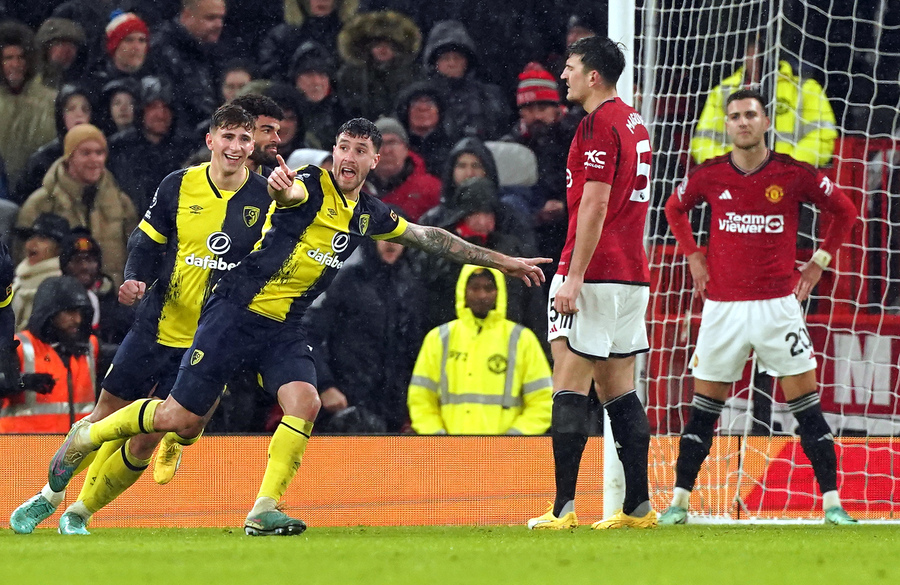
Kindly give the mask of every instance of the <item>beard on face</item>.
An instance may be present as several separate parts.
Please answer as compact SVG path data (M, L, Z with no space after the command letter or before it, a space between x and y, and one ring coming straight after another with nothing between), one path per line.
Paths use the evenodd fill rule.
M258 165L270 167L274 167L279 166L275 155L265 150L260 150L254 149L249 158L254 163Z

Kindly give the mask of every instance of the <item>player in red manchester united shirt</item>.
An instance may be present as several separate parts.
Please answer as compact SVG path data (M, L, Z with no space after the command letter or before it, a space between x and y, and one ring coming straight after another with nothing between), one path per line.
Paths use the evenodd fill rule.
M797 423L802 446L813 467L821 491L826 522L833 524L857 523L843 509L837 491L837 467L832 434L820 408L816 377L816 361L799 302L806 299L851 229L856 216L854 206L839 188L814 167L768 149L764 137L770 123L765 113L763 97L754 90L738 90L726 101L726 128L734 146L731 153L716 157L695 168L667 201L665 212L672 230L688 260L697 293L705 300L696 349L691 363L696 385L689 420L681 437L672 505L661 515L660 524L685 524L691 490L712 442L714 427L733 383L739 379L752 348L762 369L777 377ZM812 203L830 219L822 245L799 271L799 281L794 285L799 210L802 203ZM691 209L702 201L708 204L712 216L707 255L696 246L688 216Z
M657 519L648 496L647 462L649 427L644 409L634 389L634 356L649 349L645 321L649 292L649 270L643 244L644 227L650 192L651 149L649 135L639 114L617 97L616 83L626 64L619 46L608 38L588 37L571 44L562 78L568 83L568 100L580 103L589 114L582 120L570 148L567 164L567 203L570 215L566 243L550 291L548 336L554 361L552 431L557 496L548 513L527 522L531 529L567 529L578 525L574 507L577 475L588 434L588 395L592 378L609 417L619 456L623 464L626 484L623 510L607 520L593 524L596 529L629 527L646 528L656 526Z

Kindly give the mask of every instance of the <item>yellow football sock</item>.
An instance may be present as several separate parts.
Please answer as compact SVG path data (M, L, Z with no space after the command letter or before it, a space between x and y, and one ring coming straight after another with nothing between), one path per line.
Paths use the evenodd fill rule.
M79 498L91 513L95 513L111 502L137 481L149 465L150 459L144 460L136 458L130 451L130 441L126 441L117 452L108 458L94 483L82 490Z
M284 415L271 440L268 451L268 461L264 477L257 498L268 497L277 502L282 498L299 467L313 427L313 423L297 417Z
M92 459L84 479L84 483L77 499L79 501L84 500L89 487L94 484L106 461L121 448L126 439L117 439L119 440L110 441L103 443L99 450L92 452L85 460Z
M178 443L185 446L189 446L194 444L199 441L203 434L203 430L197 437L187 439L182 437L175 432L168 432L164 438L165 441L174 442Z
M140 399L113 413L102 420L90 425L90 440L96 445L116 439L126 439L141 433L154 433L153 422L156 409L163 401L156 399Z

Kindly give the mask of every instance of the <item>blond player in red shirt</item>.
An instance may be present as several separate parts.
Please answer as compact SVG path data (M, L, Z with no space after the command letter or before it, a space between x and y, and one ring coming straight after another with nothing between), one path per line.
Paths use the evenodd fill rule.
M581 122L572 143L567 162L567 202L569 217L567 237L557 272L551 284L548 331L554 363L553 378L554 395L551 431L555 466L556 496L548 512L527 522L530 529L567 529L578 525L574 502L578 472L589 429L588 396L592 379L609 417L619 457L623 464L626 485L623 510L591 527L598 529L629 527L648 528L656 526L657 516L649 501L647 471L649 427L644 408L634 389L634 355L649 351L645 320L649 296L649 270L642 240L650 192L651 144L641 116L617 96L616 83L626 64L619 46L606 37L588 37L575 42L569 48L563 77L568 85L567 99L582 104L588 114Z
M845 194L816 168L766 148L765 134L770 125L761 94L752 90L737 90L726 101L726 128L733 145L732 152L709 160L691 171L667 202L665 212L673 233L687 257L697 293L705 300L695 352L691 361L695 390L689 419L681 437L672 504L658 520L663 524L683 524L687 522L690 494L701 466L710 449L715 426L734 382L739 380L752 349L761 369L778 378L789 408L797 421L801 445L810 461L823 496L823 508L826 524L856 524L842 507L837 490L837 466L832 432L822 414L816 382L816 360L799 301L805 300L848 235L856 216L855 208ZM800 270L796 281L796 245L800 207L802 203L814 204L828 219L822 245ZM688 215L691 209L704 201L710 207L711 221L707 255L700 251L695 241Z

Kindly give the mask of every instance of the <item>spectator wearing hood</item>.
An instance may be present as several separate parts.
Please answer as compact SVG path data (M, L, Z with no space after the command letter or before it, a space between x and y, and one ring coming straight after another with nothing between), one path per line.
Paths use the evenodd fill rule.
M427 334L416 361L408 392L408 404L412 428L419 434L486 435L538 435L547 432L551 423L552 393L551 371L539 340L533 331L506 317L507 304L505 279L498 270L464 264L454 285L456 318L433 329ZM467 356L463 360L452 356Z
M102 87L97 106L96 125L108 136L112 136L135 125L135 121L140 115L140 107L141 81L128 77L124 77L109 82Z
M443 100L438 89L428 82L417 82L409 86L400 93L397 103L396 116L407 132L410 149L422 157L430 174L437 176L441 175L453 144L446 132L442 124L444 108Z
M87 61L88 57L84 30L81 25L74 21L65 18L51 17L44 21L35 35L35 45L39 55L39 69L38 76L43 84L52 89L59 89L63 83L77 81L83 78L88 67Z
M412 20L398 12L385 11L359 14L343 28L338 37L338 49L344 63L337 72L337 85L340 99L351 117L363 117L374 120L381 116L391 115L399 93L418 78L413 65L421 45L421 32Z
M36 76L35 62L37 57L33 48L33 34L27 26L14 22L0 23L0 51L3 63L3 73L0 79L0 137L0 155L4 159L12 192L17 192L17 185L29 156L41 146L54 138L54 100L56 92L40 83Z
M87 51L86 62L90 67L100 62L104 51L105 33L104 29L112 13L116 8L117 0L66 0L58 5L53 11L51 17L68 19L79 24L84 32Z
M226 8L224 0L185 0L178 16L160 26L159 33L154 33L153 44L160 75L169 79L178 89L175 108L179 131L189 134L203 121L210 118L219 105L218 84L223 49L219 41L221 35Z
M290 81L303 96L303 117L307 133L304 141L310 147L320 149L329 149L333 146L337 130L349 117L334 91L333 82L336 71L334 59L322 45L309 41L300 45L293 56L290 69Z
M80 84L70 84L66 83L59 91L55 100L55 120L57 131L57 137L42 146L29 157L17 187L15 197L15 202L21 205L28 196L40 187L43 178L50 167L63 153L63 138L68 131L79 124L92 122L93 114L93 107L89 90Z
M18 227L31 227L38 216L46 212L55 213L65 218L72 227L87 227L101 247L110 274L118 286L122 282L128 237L137 225L138 217L130 197L121 190L112 174L106 169L107 151L107 142L101 131L91 124L81 124L69 131L64 140L64 154L49 169L40 188L27 199L21 208L17 222Z
M501 197L501 201L495 209L497 230L503 233L515 234L533 249L537 246L534 231L529 219L522 214L516 207L502 201L502 197L507 194L500 190L498 171L494 157L482 141L474 137L461 139L454 147L446 160L441 180L441 200L439 205L423 215L419 223L441 227L447 227L449 220L458 215L459 205L456 197L460 184L468 178L483 177L490 180Z
M16 335L19 345L16 356L26 389L3 397L0 413L0 433L66 433L73 423L90 414L96 398L97 362L99 355L99 341L91 333L92 308L86 292L76 279L66 276L55 276L43 281L35 294L34 307L25 329Z
M463 181L455 190L454 198L455 206L441 214L441 222L436 225L472 243L515 257L530 257L534 255L534 248L520 237L517 232L505 232L501 227L498 218L502 205L499 200L496 184L487 177L473 177ZM413 254L416 270L426 289L426 325L429 329L451 320L456 316L454 290L460 271L460 265L428 254L417 252ZM508 305L506 315L512 320L527 326L541 336L546 330L545 297L542 288L526 286L522 281L507 277Z
M380 159L378 165L369 175L369 183L378 191L374 194L384 202L401 208L410 221L417 222L422 214L439 204L441 186L440 179L427 173L423 159L409 150L407 134L401 124L394 118L379 118L375 123L382 135L383 141L379 151Z
M296 48L305 42L310 41L320 45L329 55L337 54L337 38L342 27L356 15L360 0L284 0L284 22L272 28L260 41L258 60L261 77L293 83L294 79L284 74L289 70Z
M500 137L509 123L511 114L498 86L479 81L475 73L478 63L475 45L462 23L455 21L441 21L436 24L429 34L423 53L423 60L427 76L440 93L446 106L444 117L444 127L449 137L455 141L467 136L476 136L484 140L492 140Z
M62 242L58 261L62 274L73 277L81 283L87 293L93 309L93 318L91 322L92 331L102 343L115 344L121 343L134 321L135 309L118 302L118 290L111 278L102 272L102 251L97 243L85 229L78 228L67 235Z
M167 80L156 77L147 77L141 80L140 104L134 126L119 133L110 138L108 167L122 188L131 198L137 210L142 214L147 208L160 182L170 173L181 168L182 164L194 149L194 143L176 132L177 123L172 89Z
M69 232L69 224L67 220L53 213L42 213L30 228L21 228L17 231L24 244L25 258L15 267L15 277L12 284L13 299L12 306L15 315L16 331L24 328L31 314L36 291L41 282L50 277L61 275L59 260L62 244Z
M137 81L142 77L156 73L152 63L148 58L150 46L150 31L145 21L135 14L128 12L116 12L105 27L105 47L104 57L93 77L96 85L101 87L111 82L123 79L130 79Z
M360 246L362 261L343 268L316 308L309 311L307 316L308 330L315 333L316 368L323 408L320 412L320 432L399 432L407 426L406 393L418 349L425 334L424 321L425 306L422 286L411 269L407 250L399 244L383 241L366 240Z

